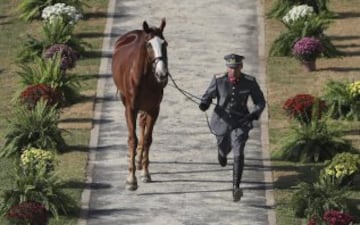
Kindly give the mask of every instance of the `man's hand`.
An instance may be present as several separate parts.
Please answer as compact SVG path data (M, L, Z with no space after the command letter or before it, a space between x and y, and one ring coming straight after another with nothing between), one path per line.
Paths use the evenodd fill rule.
M204 103L200 103L199 105L199 109L202 111L205 111L210 107Z
M249 114L248 118L250 121L257 120L258 120L258 116L254 113L250 113L252 114Z

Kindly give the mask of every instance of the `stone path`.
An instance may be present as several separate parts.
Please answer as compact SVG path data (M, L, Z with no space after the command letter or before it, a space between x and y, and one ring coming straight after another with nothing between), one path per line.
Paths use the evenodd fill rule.
M133 192L125 190L125 182L127 174L127 131L124 116L124 109L118 97L111 76L111 60L112 46L117 37L132 29L140 29L145 19L149 24L158 26L162 17L166 17L167 23L164 34L169 44L168 51L170 72L179 86L197 96L202 95L210 81L213 74L225 71L223 56L231 52L245 55L244 72L256 76L265 93L263 54L263 25L262 8L260 1L236 0L181 1L169 0L136 1L130 0L109 0L109 16L106 27L105 34L95 110L94 126L91 136L87 182L89 186L83 191L82 202L82 217L79 221L79 225L129 225L133 224L154 225L275 225L270 165L267 149L267 112L265 111L260 122L256 123L246 147L246 164L241 186L244 190L244 195L241 201L237 203L232 202L231 190L232 186L232 157L229 158L229 165L223 168L218 165L215 141L215 137L210 134L204 115L193 102L189 101L172 86L166 87L159 117L154 130L154 138L150 153L150 171L154 182L146 184L139 182L139 189Z

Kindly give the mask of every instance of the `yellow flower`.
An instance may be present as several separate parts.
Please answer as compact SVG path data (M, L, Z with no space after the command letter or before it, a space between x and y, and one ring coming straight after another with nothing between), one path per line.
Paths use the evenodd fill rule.
M53 168L55 161L55 157L54 153L46 150L39 149L33 148L31 148L24 151L21 156L21 163L25 170L26 169L33 169L40 170L46 168L44 169L49 169Z

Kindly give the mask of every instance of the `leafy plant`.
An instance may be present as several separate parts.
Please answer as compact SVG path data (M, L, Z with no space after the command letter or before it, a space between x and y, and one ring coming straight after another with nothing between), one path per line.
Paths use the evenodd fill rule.
M333 158L337 153L349 151L352 149L351 144L346 140L342 137L342 133L334 127L329 127L325 120L312 119L311 123L307 125L302 126L298 127L293 127L290 133L285 136L282 141L282 145L279 150L278 150L273 153L273 157L278 159L294 161L299 162L321 162Z
M356 120L360 120L360 95L355 94L357 89L356 83L360 85L360 82L352 82L354 83L337 81L330 80L330 81L326 83L323 97L329 107L329 113L332 118L337 119Z
M61 56L57 54L56 57L48 59L43 59L39 57L35 57L35 65L31 66L27 64L20 65L20 69L22 69L18 73L21 78L20 82L25 85L29 85L44 84L48 85L54 89L61 91L64 97L66 103L71 104L75 102L80 95L77 88L79 85L79 78L73 75L65 74L61 67Z
M295 216L299 217L316 218L321 218L325 211L333 209L340 210L347 210L348 206L346 200L348 193L346 188L340 189L330 183L324 183L320 182L308 183L303 182L296 186L298 188L294 193L291 199L291 206L294 210Z
M23 41L19 51L17 54L16 59L17 62L23 63L28 62L32 60L37 56L39 56L42 54L44 47L44 46L43 42L38 40L27 34L26 37L27 38Z
M65 194L62 188L62 183L58 177L54 173L48 174L45 170L33 171L30 173L24 173L21 168L18 168L18 172L15 178L15 185L10 189L4 191L3 198L3 202L1 210L2 214L4 214L9 211L10 208L23 202L32 201L37 202L44 206L47 211L49 211L56 219L61 214L67 214L76 207L76 203L74 201L69 195Z
M290 24L285 24L286 30L280 34L278 38L273 42L270 48L269 56L292 56L292 49L295 43L302 38L307 37L313 37L321 41L323 48L322 56L327 57L337 57L341 55L341 54L332 43L330 39L324 32L328 27L331 21L320 16L312 16L305 19L299 19Z
M39 203L32 201L27 201L16 205L12 206L6 214L6 218L10 221L11 224L22 225L47 225L48 219L47 211L44 206Z
M0 152L0 157L8 157L16 155L19 156L25 150L33 147L43 149L56 150L61 151L65 146L65 142L61 134L61 130L57 127L59 114L55 107L48 107L44 101L40 101L33 110L29 111L26 107L19 107L17 108L13 118L9 121L9 130L5 137L5 143Z

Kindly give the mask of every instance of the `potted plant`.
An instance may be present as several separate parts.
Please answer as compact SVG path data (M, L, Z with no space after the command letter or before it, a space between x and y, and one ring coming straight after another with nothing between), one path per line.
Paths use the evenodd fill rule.
M316 70L316 60L321 54L323 50L323 47L321 41L313 37L303 37L295 43L292 49L292 52L295 57L301 61L301 62L304 66L305 71L308 72Z

